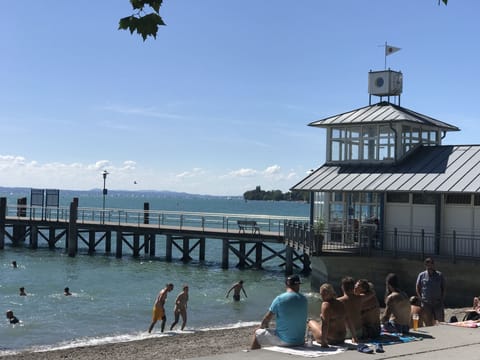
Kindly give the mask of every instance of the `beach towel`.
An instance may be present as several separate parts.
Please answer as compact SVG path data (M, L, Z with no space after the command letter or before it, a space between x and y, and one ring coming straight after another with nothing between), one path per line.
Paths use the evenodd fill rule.
M467 320L465 321L453 322L451 323L443 322L440 324L455 326L459 327L474 328L480 327L480 323L477 321L471 320Z
M347 350L347 347L337 346L332 345L327 348L322 348L319 343L313 341L313 346L309 347L305 346L287 347L273 346L261 348L266 350L284 353L298 356L309 357L315 357L331 355L342 353Z
M421 337L417 337L413 335L409 334L393 333L382 332L380 336L372 340L371 343L374 344L390 345L395 344L404 343L423 340L423 338Z
M383 346L386 345L390 345L410 342L423 340L423 337L413 336L415 335L410 334L392 333L382 332L380 336L365 343L367 345L373 348L379 344ZM349 339L344 341L348 344L354 344Z

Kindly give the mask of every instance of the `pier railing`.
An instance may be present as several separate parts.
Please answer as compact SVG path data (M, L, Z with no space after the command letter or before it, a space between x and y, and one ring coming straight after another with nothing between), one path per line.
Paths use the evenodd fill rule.
M210 228L229 230L238 230L237 220L255 220L261 231L276 232L283 235L285 221L292 221L303 222L307 221L307 217L269 215L255 214L217 213L177 211L105 208L89 208L79 207L77 211L77 222L82 224L91 223L138 226L145 224L149 224L155 226L173 226L181 228L192 227L205 229ZM8 205L6 217L15 217L22 219L68 222L70 217L70 207L42 207L15 205Z

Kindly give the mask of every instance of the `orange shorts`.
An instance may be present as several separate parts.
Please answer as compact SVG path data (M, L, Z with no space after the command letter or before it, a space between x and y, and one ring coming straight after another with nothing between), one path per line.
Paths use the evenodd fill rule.
M163 307L158 307L154 306L153 308L152 315L152 321L158 321L163 319L165 315L165 312Z

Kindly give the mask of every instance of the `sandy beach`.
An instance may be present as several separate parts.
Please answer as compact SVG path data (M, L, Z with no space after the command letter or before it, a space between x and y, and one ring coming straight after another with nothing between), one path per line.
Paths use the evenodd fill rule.
M241 328L201 331L164 337L153 337L149 339L120 343L75 348L34 353L26 352L15 355L9 355L1 357L2 360L19 359L29 360L34 359L56 360L73 359L83 360L90 359L137 359L141 360L154 359L188 359L217 354L236 352L248 349L251 342L254 327L243 327ZM453 315L460 319L464 316L465 308L459 309L446 309L445 316L446 321Z

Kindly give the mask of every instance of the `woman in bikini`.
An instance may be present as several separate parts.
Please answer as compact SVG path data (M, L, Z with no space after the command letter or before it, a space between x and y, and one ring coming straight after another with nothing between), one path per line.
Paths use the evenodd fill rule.
M362 296L361 315L362 319L363 333L363 337L366 339L372 339L378 337L380 334L381 329L380 322L380 306L374 290L372 285L365 279L361 279L356 282L354 290L355 294Z
M352 341L357 342L355 335L355 330L351 322L347 317L345 308L343 303L336 299L336 294L333 288L330 284L325 283L320 288L320 294L322 299L321 312L321 321L320 323L314 320L309 320L307 324L317 342L319 342L322 347L328 347L330 343L332 345L341 344L344 342L346 334L346 323L352 333Z

